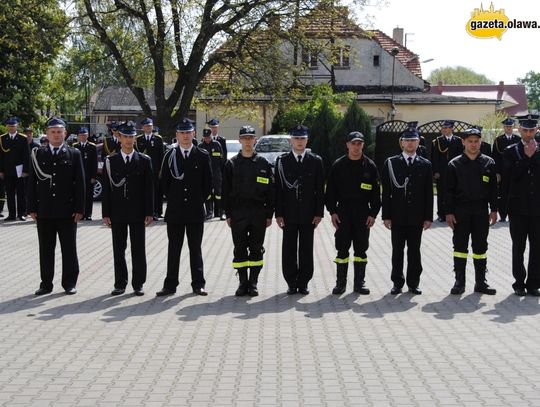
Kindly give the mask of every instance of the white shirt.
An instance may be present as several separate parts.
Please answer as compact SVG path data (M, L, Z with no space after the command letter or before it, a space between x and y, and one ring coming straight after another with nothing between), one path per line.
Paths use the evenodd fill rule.
M126 162L126 157L129 157L130 163L132 160L132 156L133 158L134 151L133 151L129 154L127 154L122 151L121 150L121 154L123 158L124 162Z
M151 141L150 140L152 137L152 133L148 134L145 133L145 137L147 141Z
M189 152L188 153L188 158L190 154L193 147L193 144L191 144L189 148L185 148L178 144L178 148L179 148L181 153L184 158L185 156L185 151Z
M407 153L403 152L402 153L402 154L407 164L409 163L408 160L409 157L413 158L412 159L411 164L415 161L417 154L415 153L411 156L410 157Z
M301 156L301 162L303 162L306 152L306 150L302 151L304 152L300 154L299 153L293 150L292 152L296 161L298 162L298 156Z

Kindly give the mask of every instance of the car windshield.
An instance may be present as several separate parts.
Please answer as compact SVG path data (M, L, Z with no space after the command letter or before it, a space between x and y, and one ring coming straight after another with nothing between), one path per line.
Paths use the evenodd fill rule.
M227 152L235 152L235 153L239 152L241 148L241 144L239 142L237 143L227 143L226 148L227 146Z
M284 137L282 138L261 138L257 143L255 147L255 151L259 153L272 152L287 152L291 150L291 147L288 139Z

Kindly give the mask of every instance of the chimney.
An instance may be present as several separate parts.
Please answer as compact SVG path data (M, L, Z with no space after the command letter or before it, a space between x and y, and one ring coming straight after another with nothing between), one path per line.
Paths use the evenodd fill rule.
M438 81L437 86L437 93L442 94L443 92L443 83L442 81Z
M499 81L499 83L497 87L497 99L499 100L503 100L504 90L504 81Z
M401 45L403 45L404 41L404 29L402 28L397 27L393 29L393 37L392 35L393 40L400 44Z

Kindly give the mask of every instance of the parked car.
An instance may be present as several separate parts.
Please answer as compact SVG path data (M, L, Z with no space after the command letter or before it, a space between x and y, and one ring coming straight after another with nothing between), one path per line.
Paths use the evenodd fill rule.
M284 153L291 151L290 139L290 135L266 135L261 137L260 137L255 146L255 151L260 155L266 158L270 163L274 167L277 157Z
M239 141L235 139L231 140L226 139L227 155L227 159L231 159L233 157L238 154L238 153L241 149L241 145Z
M101 200L102 196L103 189L102 182L102 175L104 164L102 160L102 156L103 142L96 145L97 150L97 154L98 166L96 179L96 183L94 184L93 195L93 201Z

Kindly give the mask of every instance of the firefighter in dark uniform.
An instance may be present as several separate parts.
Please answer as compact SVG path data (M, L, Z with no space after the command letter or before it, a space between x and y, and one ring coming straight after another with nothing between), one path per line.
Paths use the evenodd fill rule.
M241 146L241 152L226 162L223 178L223 203L228 225L231 229L234 247L233 262L232 267L237 270L239 278L239 286L234 295L238 296L258 296L257 282L259 274L263 266L264 242L266 228L271 225L274 208L274 191L272 169L268 161L253 150L256 139L254 127L248 126L242 126L239 132L239 139Z
M322 158L306 150L309 129L305 126L299 125L292 128L289 133L291 137L290 142L292 148L290 152L282 155L276 161L276 196L275 215L278 226L283 229L282 256L282 268L284 277L288 285L287 295L298 293L305 295L309 294L308 284L313 276L314 269L313 252L314 231L324 215L324 172Z
M222 214L221 206L222 170L223 166L222 155L222 149L220 143L212 139L210 129L203 129L203 139L198 146L208 152L211 160L212 172L212 191L205 203L206 215L206 220L210 220L215 216L219 218L225 218L224 214Z
M150 157L134 150L136 132L135 123L129 122L119 126L121 151L106 158L103 174L103 187L102 214L104 225L111 227L112 233L115 281L112 296L124 294L128 281L128 271L125 256L127 244L128 229L130 237L133 274L132 285L135 295L140 296L144 295L143 286L146 280L147 270L145 247L145 227L152 223L154 206L153 201L154 196L152 163Z
M534 296L540 296L540 211L540 149L539 144L534 138L538 128L538 115L529 114L518 118L521 141L506 148L504 152L502 199L507 206L512 242L512 271L514 279L513 288L516 295L521 296L528 294ZM524 255L527 239L529 243L529 256L527 269L524 265Z
M92 221L93 196L93 192L96 181L98 165L97 156L97 149L95 144L88 141L88 137L89 133L87 127L81 127L77 130L78 138L78 142L74 143L73 147L79 150L82 158L85 175L86 190L85 197L85 208L83 218L88 221Z
M18 118L13 117L6 120L7 133L0 136L0 178L4 183L8 207L8 216L4 221L26 220L26 195L24 178L27 177L29 170L29 150L27 138L24 134L18 133L17 128L19 122Z
M165 219L167 226L168 245L167 274L162 289L155 294L161 296L174 294L179 283L178 278L181 252L185 233L186 234L190 253L191 285L194 294L206 296L202 252L201 248L204 226L204 203L211 191L212 181L210 158L207 152L193 145L192 140L195 133L194 123L185 117L177 126L176 131L177 145L166 152L161 168L160 175L164 193L167 200Z
M29 149L29 154L33 148L36 147L40 147L40 144L37 142L36 141L33 136L33 129L29 127L25 127L27 128L24 128L24 133L27 138L28 145Z
M368 259L366 253L369 246L369 232L381 207L379 178L376 166L373 161L363 154L364 142L364 137L362 133L355 131L348 134L346 138L348 153L335 161L329 172L325 200L327 209L331 215L332 224L336 230L335 235L335 245L337 252L337 256L335 260L337 271L336 285L332 292L337 295L345 293L349 260L349 250L352 242L354 249L353 263L354 267L354 291L360 294L368 295L370 291L365 285L365 272Z
M486 280L487 264L487 242L489 227L497 222L497 192L496 169L494 160L480 152L481 130L477 127L472 127L464 132L463 138L464 152L459 156L450 161L448 167L447 190L447 213L446 217L447 223L453 231L454 263L455 283L450 293L455 295L463 294L465 290L465 272L468 254L469 235L471 239L472 255L475 272L475 284L474 291L482 294L494 295L497 291L488 285Z
M445 120L442 125L441 130L442 135L433 140L431 150L431 158L433 173L433 177L435 181L437 190L437 213L439 222L444 222L446 213L445 204L446 177L449 161L458 156L463 152L463 144L460 138L452 134L454 125L454 121L450 120Z
M212 135L212 139L220 143L222 150L222 160L224 166L227 161L227 150L226 139L222 136L219 133L219 127L220 123L219 120L214 118L214 119L209 120L207 123L210 128Z
M62 286L68 295L75 294L79 270L76 245L76 235L77 223L82 217L84 212L85 188L84 171L80 151L68 146L64 142L65 122L58 118L51 118L47 124L47 136L49 140L49 145L32 150L31 167L28 185L28 212L37 224L40 260L41 280L40 288L34 294L43 295L52 292L53 287L55 252L57 235L60 243L62 256Z
M143 130L143 134L139 135L136 139L135 149L140 152L149 156L152 161L152 166L154 173L154 205L153 218L156 222L162 215L163 209L163 195L161 185L159 181L159 170L163 161L165 149L162 136L153 131L154 129L153 120L150 118L145 118L141 123Z
M508 118L501 122L504 127L504 133L495 138L492 149L492 157L495 161L497 170L497 179L499 187L499 197L498 208L500 221L505 223L507 215L505 202L502 199L502 186L503 182L502 179L504 164L503 154L506 148L511 145L518 143L522 139L513 133L514 119Z
M392 252L392 264L391 279L393 283L391 294L396 295L402 292L402 288L406 282L410 292L417 295L423 293L419 288L420 276L422 272L421 256L420 252L422 232L430 228L433 218L433 200L432 167L429 161L418 154L419 135L416 129L412 127L404 131L400 137L403 151L401 154L388 158L385 163L382 175L382 218L385 226L391 230ZM407 246L407 275L405 280L403 273L405 243Z
M111 136L103 138L102 154L101 152L102 158L103 163L106 157L112 154L120 151L121 147L118 137L119 137L118 127L120 126L120 123L114 122L110 124Z

